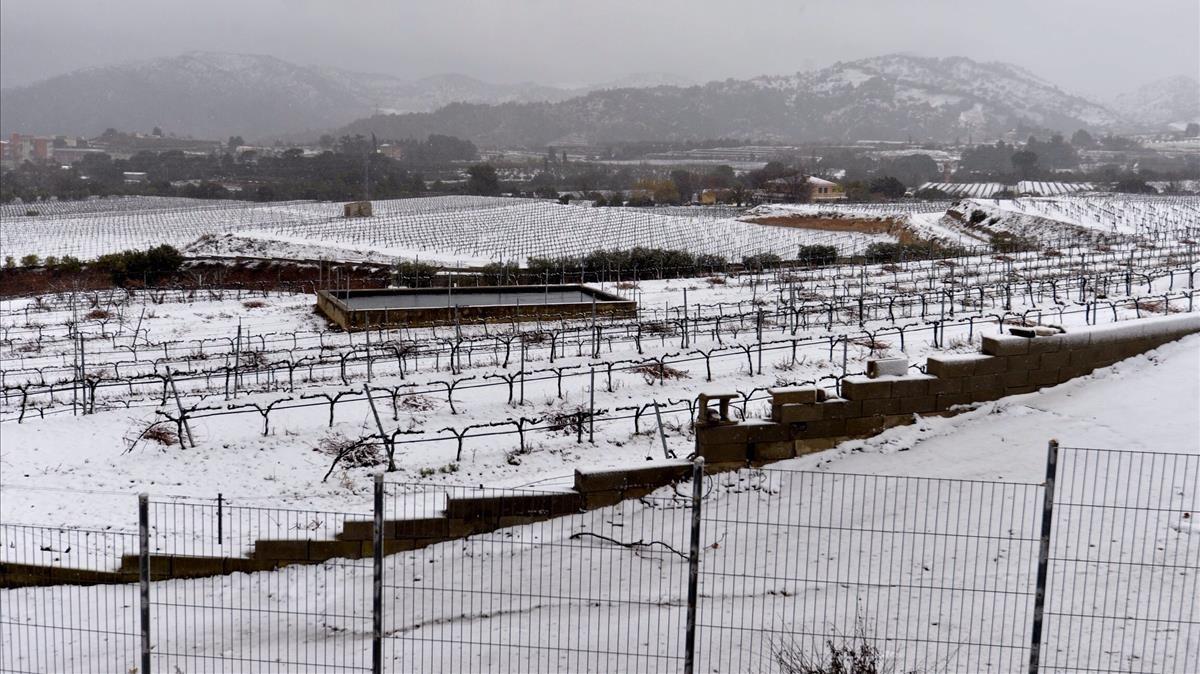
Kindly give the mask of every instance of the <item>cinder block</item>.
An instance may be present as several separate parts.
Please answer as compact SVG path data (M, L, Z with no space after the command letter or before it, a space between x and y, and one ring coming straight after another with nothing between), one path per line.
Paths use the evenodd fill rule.
M861 416L861 401L852 401L839 398L835 399L830 399L820 405L822 409L824 419L842 419L857 416Z
M657 463L646 466L631 466L627 468L598 470L576 469L574 484L576 491L586 493L594 491L621 490L635 486L648 485L661 486L682 479L691 473L691 462L679 461L680 462Z
M308 540L257 540L252 555L256 559L261 559L306 561L308 557Z
M795 452L797 456L827 450L835 447L843 441L849 438L845 436L839 436L837 437L827 437L804 439L795 441Z
M786 404L810 404L819 402L825 399L825 391L818 387L781 387L768 389L768 393L772 396L773 404L781 405Z
M1044 353L1040 355L1040 363L1038 369L1058 369L1068 365L1070 362L1071 351L1059 351L1051 353Z
M957 406L964 405L968 405L978 401L973 398L970 394L959 393L953 394L939 394L937 397L937 407L938 411L945 411Z
M799 422L807 422L821 419L823 415L822 405L813 403L815 404L785 404L781 406L780 415L778 420L782 423L789 424Z
M336 535L336 539L352 541L372 540L374 536L373 531L374 524L373 520L344 520L342 530ZM386 523L385 525L385 537L387 534Z
M446 538L449 534L449 520L444 517L435 517L431 518L408 519L389 521L385 522L385 536L399 538Z
M963 378L939 378L935 377L927 383L928 393L933 395L950 394L958 394L962 392L963 382Z
M583 498L577 491L564 492L518 493L514 494L471 496L452 496L446 499L446 517L468 520L511 516L554 515L575 513L583 510Z
M1040 365L1041 359L1041 355L1020 355L1007 357L1007 371L1037 369Z
M744 443L726 443L718 444L715 443L707 445L702 445L699 449L700 455L704 457L707 463L720 463L745 462L747 459L748 444Z
M929 384L934 378L928 375L917 374L894 379L892 381L892 397L897 398L923 396L929 393Z
M885 398L883 399L874 399L862 401L862 408L863 416L876 416L898 414L900 410L899 406L900 398Z
M1041 354L1058 352L1064 348L1064 340L1062 336L1039 336L1029 340L1029 354Z
M863 400L889 397L891 393L891 380L874 380L858 376L853 376L842 379L841 390L841 397L850 400Z
M1060 383L1060 373L1058 369L1037 369L1029 372L1029 385L1037 386L1041 387L1048 386Z
M345 541L311 541L308 547L308 560L313 561L322 561L335 558L358 559L363 557L362 541Z
M171 560L171 576L175 578L194 578L220 575L224 573L224 557L175 556Z
M600 491L590 491L584 494L585 504L585 508L589 510L611 506L621 502L624 498L624 492L617 490L602 490Z
M982 338L982 345L981 350L983 354L994 356L1014 356L1029 354L1029 339L1027 338L1004 335L999 336L985 335Z
M1041 387L1030 385L1011 388L1007 392L1008 395L1018 395L1025 394L1037 391Z
M949 355L934 356L927 359L926 370L929 375L940 378L951 378L971 376L976 373L977 363L993 360L992 356L976 354L947 354Z
M805 428L797 437L806 439L818 437L826 437L846 434L846 419L824 419L818 421L808 422Z
M870 359L867 363L867 376L870 378L877 378L883 376L894 376L898 377L907 375L909 363L906 357L896 358Z
M983 391L1003 388L1003 382L1000 374L984 374L977 375L964 379L963 384L963 393L977 393Z
M477 532L476 526L478 522L477 520L467 520L460 518L448 518L449 528L449 535L453 538L462 538L473 534Z
M1019 386L1024 386L1028 384L1028 370L1024 369L1015 369L1001 375L1003 384L1006 389Z
M288 563L271 559L237 558L224 558L222 565L224 574L239 573L250 573L273 570Z
M853 437L861 437L877 434L884 426L884 420L883 416L865 416L846 420L846 434Z
M984 375L1000 374L1007 371L1009 364L1006 358L998 357L985 356L976 362L973 374L977 376Z
M740 424L734 424L697 428L698 441L702 446L707 443L721 444L732 443L745 443L750 441L750 434L749 425Z
M752 445L748 454L752 460L756 460L760 461L767 460L772 461L793 458L795 455L795 446L793 441L788 441L784 442L778 442L756 443Z
M937 410L937 396L933 395L922 396L903 398L899 400L898 414L926 414Z

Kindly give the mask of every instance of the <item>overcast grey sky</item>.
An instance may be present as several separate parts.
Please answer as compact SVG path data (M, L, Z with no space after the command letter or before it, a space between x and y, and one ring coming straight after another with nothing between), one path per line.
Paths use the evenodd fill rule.
M820 3L803 0L590 0L585 2L538 0L123 0L1 0L0 5L0 85L15 86L79 68L202 50L269 54L294 62L386 73L409 78L454 71L497 82L532 80L550 84L579 84L611 80L636 72L670 72L700 81L765 74L785 74L847 60L901 51L926 56L963 56L1016 63L1069 90L1093 96L1109 96L1163 76L1200 71L1200 0L844 0Z

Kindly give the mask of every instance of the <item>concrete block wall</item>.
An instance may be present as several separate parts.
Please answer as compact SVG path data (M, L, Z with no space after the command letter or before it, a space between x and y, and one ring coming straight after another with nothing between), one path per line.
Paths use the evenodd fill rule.
M384 554L390 554L419 549L434 544L609 506L630 498L635 498L690 476L693 463L680 460L617 468L575 470L573 488L560 491L513 491L493 490L447 495L445 510L438 516L415 519L384 520ZM257 540L249 557L214 557L171 555L150 555L151 580L199 578L241 572L267 571L294 564L313 564L336 558L363 559L374 555L374 521L367 519L346 521L334 540ZM0 563L0 588L70 584L83 585L137 582L140 557L126 554L115 571L101 571L52 566Z
M840 398L818 388L772 389L772 412L770 420L750 420L734 424L697 425L698 450L710 465L727 468L747 464L757 465L830 448L847 439L868 437L891 427L911 423L919 416L952 414L961 406L1029 392L1068 381L1188 335L1200 332L1200 314L1185 314L1126 322L1056 334L1028 336L1003 335L983 337L981 353L934 356L927 360L925 373L849 376L842 380ZM889 362L867 367L870 373L898 372L897 363Z

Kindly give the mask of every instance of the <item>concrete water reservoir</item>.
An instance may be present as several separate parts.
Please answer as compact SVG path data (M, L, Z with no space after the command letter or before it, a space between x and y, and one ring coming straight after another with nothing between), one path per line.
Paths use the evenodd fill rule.
M636 317L637 303L617 295L579 284L537 286L491 286L460 288L335 290L318 290L317 307L330 319L346 330L409 326L426 326L464 323L496 322L589 318L595 313L598 317Z

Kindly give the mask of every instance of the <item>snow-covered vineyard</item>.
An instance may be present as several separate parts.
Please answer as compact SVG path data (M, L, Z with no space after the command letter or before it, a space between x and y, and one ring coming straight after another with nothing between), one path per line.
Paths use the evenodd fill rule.
M160 208L151 196L120 201L130 208L30 216L5 212L0 243L6 253L18 257L30 254L88 258L125 249L167 243L183 248L202 238L194 252L234 253L271 257L276 243L301 250L312 258L341 259L348 251L370 251L373 259L415 258L472 264L496 261L523 261L529 257L572 256L600 249L622 249L645 246L724 256L734 260L764 252L794 256L798 246L830 244L851 255L880 237L850 233L819 232L757 227L726 217L722 210L607 208L559 204L541 200L477 197L445 197L374 201L374 218L344 219L340 204L324 203L249 204L244 202L227 202L206 206L174 206L175 199ZM234 248L224 239L236 237Z
M575 470L684 466L694 447L698 393L729 392L738 419L771 418L771 388L817 385L834 394L871 359L904 356L915 372L930 356L975 354L983 340L1016 326L1055 325L1072 334L1115 324L1150 325L1200 311L1200 199L1073 196L906 204L770 206L748 214L893 218L932 238L983 245L989 230L1018 232L1043 244L1011 252L872 264L838 264L671 279L614 277L595 286L639 302L637 315L340 332L314 312L312 294L211 287L63 292L0 301L0 563L136 572L139 552L137 493L149 493L147 543L157 555L251 559L261 541L343 545L355 521L371 521L379 471L385 520L434 520L456 493L561 498L576 482ZM1200 535L1194 520L1200 480L1200 337L1192 336L1062 385L982 404L777 464L714 475L614 504L385 556L378 609L370 557L150 583L153 670L253 671L371 670L375 642L385 671L675 671L686 660L692 508L701 503L694 641L695 671L780 671L791 653L860 634L900 671L1015 671L1029 660L1049 439L1063 444L1041 656L1044 671L1196 671L1200 664L1198 608ZM740 257L766 251L793 258L798 245L833 244L845 258L891 235L762 225L728 217L471 197L377 201L373 218L345 219L335 203L188 205L131 200L123 208L3 213L0 235L5 254L94 255L167 241L208 255L270 255L285 248L303 258L493 261L650 246ZM0 671L125 671L142 666L136 583L0 589Z
M0 249L17 259L28 254L89 259L105 253L166 243L205 255L389 261L400 258L467 264L507 261L520 263L531 257L578 256L597 249L613 250L644 246L723 256L731 261L766 252L793 258L800 246L833 245L843 257L860 254L870 243L895 240L889 234L782 227L760 227L733 216L727 209L689 208L637 209L565 205L539 200L460 196L377 201L371 218L343 218L340 204L307 202L257 204L248 202L200 202L172 198L142 197L4 207L0 217ZM1001 215L1038 216L1037 238L1052 246L1077 239L1079 227L1098 233L1186 239L1200 229L1200 200L1194 197L1095 197L1037 199L913 202L900 204L792 205L763 206L748 212L747 217L795 214L890 219L911 223L919 234L960 243L979 243L980 233L946 218L946 210L983 208Z

